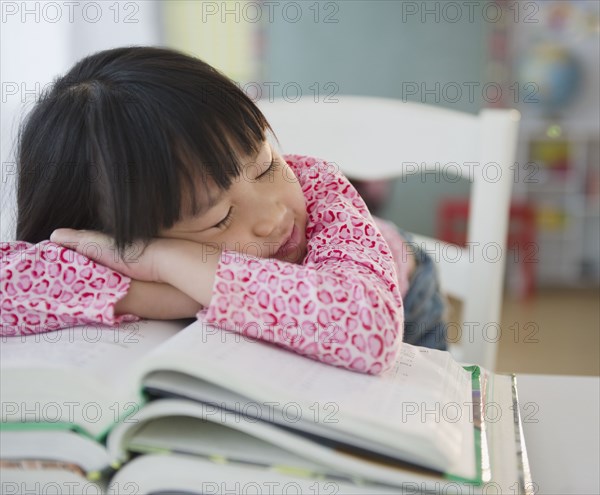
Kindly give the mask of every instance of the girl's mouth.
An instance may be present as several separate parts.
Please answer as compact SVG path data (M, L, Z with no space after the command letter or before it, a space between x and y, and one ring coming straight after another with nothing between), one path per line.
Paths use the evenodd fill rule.
M283 243L275 254L276 257L286 256L295 251L299 248L300 238L300 234L299 230L294 222L292 231L288 239Z

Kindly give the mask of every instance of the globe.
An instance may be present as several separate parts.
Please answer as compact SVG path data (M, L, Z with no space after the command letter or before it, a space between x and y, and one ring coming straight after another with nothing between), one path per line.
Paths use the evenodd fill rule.
M520 87L524 89L522 102L526 104L538 105L545 114L554 114L568 104L576 94L581 81L581 70L577 58L567 49L560 45L549 43L542 43L535 46L526 54L521 59L518 72L520 80ZM534 90L526 84L535 84Z

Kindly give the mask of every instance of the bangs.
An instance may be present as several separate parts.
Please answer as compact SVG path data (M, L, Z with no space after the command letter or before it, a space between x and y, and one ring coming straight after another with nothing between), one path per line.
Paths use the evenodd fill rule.
M168 52L177 59L169 64L168 70L154 70L143 75L135 73L135 67L128 69L133 73L127 84L88 83L76 93L86 95L93 103L86 106L86 124L90 135L89 150L99 172L92 194L101 230L115 238L116 248L122 253L133 240L149 241L163 229L168 229L185 216L195 216L202 213L212 205L211 189L227 190L243 169L242 160L258 155L270 127L262 113L244 92L224 76L199 60Z
M175 159L172 168L178 172L178 182L183 195L177 217L173 222L160 226L167 229L184 216L196 216L202 214L215 204L215 195L211 194L211 190L225 191L230 187L232 182L241 175L246 160L255 158L260 152L266 137L266 131L271 129L263 116L251 114L229 120L217 119L212 123L202 122L204 128L200 132L190 135L182 129L174 140ZM193 138L201 132L202 140ZM219 111L218 117L222 115Z
M134 46L105 50L81 59L66 75L57 79L38 101L20 136L18 163L19 174L17 235L19 239L35 242L48 238L54 229L62 227L98 230L113 237L120 254L135 240L149 241L187 215L198 215L211 205L210 190L227 190L242 171L242 160L257 156L268 130L274 135L266 119L248 96L231 80L203 61L170 49Z

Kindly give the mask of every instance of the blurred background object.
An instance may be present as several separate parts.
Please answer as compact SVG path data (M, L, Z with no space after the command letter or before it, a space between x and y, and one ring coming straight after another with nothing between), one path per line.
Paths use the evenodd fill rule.
M562 45L545 42L532 46L519 61L518 77L522 81L532 81L537 85L536 92L536 100L546 118L559 118L561 110L576 97L581 83L581 72L578 58Z
M202 58L235 79L252 99L282 97L292 101L302 95L333 103L342 94L382 96L426 103L473 113L487 107L516 107L522 115L517 161L513 169L513 235L521 240L509 243L503 341L506 351L499 356L499 369L548 372L557 368L557 360L538 356L555 356L566 348L577 358L567 367L570 372L599 373L600 199L600 2L583 0L547 1L485 0L466 2L436 1L261 1L239 0L222 1L140 0L101 2L2 1L0 42L2 90L1 115L2 196L1 227L2 240L14 239L15 140L18 124L44 87L84 55L113 46L149 44L171 46ZM470 184L449 174L421 173L389 183L357 184L370 207L407 230L427 236L458 235ZM449 204L455 213L452 233L443 222ZM390 160L402 162L402 142ZM315 121L315 132L328 133Z

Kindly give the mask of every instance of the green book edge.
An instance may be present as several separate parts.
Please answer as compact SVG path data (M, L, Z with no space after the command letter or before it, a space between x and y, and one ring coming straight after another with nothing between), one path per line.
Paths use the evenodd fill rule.
M466 478L449 473L445 473L444 477L449 480L464 483L476 485L483 485L482 446L481 427L477 427L474 420L473 429L474 427L474 439L476 470L476 478ZM463 366L463 369L471 373L472 395L473 405L476 410L474 411L473 418L479 417L482 397L481 394L481 384L480 379L481 371L479 366L475 365Z
M463 366L463 369L471 373L471 393L474 410L474 445L475 451L476 473L475 478L466 478L448 473L439 473L445 479L459 483L464 483L472 485L481 485L484 483L483 476L481 427L475 426L475 418L480 418L481 402L482 398L481 393L481 383L480 379L481 373L479 366L474 365L470 366ZM137 450L138 453L169 454L178 452L175 450L165 448L147 448ZM215 458L220 458L220 463L228 462L228 460L221 456L207 456L216 463ZM299 470L304 472L304 476L309 476L314 474L304 470ZM270 466L280 468L288 468L285 466Z
M140 386L138 393L138 398L137 407L129 412L125 412L114 422L99 434L95 436L86 429L78 424L65 422L4 422L0 423L0 430L11 431L42 431L55 430L72 431L103 444L113 427L138 412L139 408L148 402L149 397ZM482 456L481 447L481 429L474 425L476 473L476 478L466 478L448 473L444 473L443 477L449 480L464 483L479 485L483 484ZM481 399L480 372L479 366L462 366L466 371L471 372L472 394L474 407L479 408ZM159 449L162 453L166 453L164 449Z

